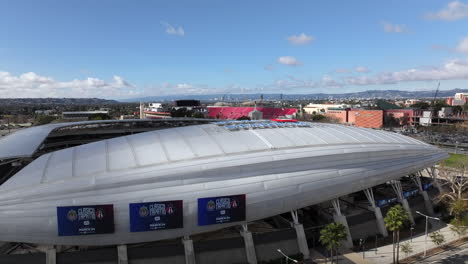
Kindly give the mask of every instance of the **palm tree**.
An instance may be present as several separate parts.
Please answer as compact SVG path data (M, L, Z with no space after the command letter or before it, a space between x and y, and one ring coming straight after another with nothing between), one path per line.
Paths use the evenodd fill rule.
M388 211L385 218L384 217L385 225L391 232L392 230L393 240L393 264L398 263L399 259L399 231L409 219L409 216L407 212L403 209L401 205L395 205ZM395 259L395 250L397 255L396 256L396 262ZM396 250L395 249L395 243L397 246L397 250Z
M341 242L347 238L347 232L346 228L343 224L339 223L331 223L324 227L320 232L320 237L319 239L322 244L328 249L326 250L330 250L331 257L331 261L333 264L333 251L335 248L336 256L336 263L338 263L338 249L341 245Z

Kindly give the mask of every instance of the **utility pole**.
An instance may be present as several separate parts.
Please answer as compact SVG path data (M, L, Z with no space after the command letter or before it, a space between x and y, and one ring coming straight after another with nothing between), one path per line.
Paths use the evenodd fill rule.
M440 221L440 219L435 217L431 217L427 215L423 214L418 211L415 212L420 215L425 217L426 218L425 227L425 238L424 253L424 257L426 257L427 245L428 229L428 220L429 218Z

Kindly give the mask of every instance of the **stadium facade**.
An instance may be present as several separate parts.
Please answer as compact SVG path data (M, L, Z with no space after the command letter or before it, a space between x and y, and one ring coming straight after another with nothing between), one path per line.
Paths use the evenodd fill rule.
M25 242L56 245L103 245L124 244L177 238L243 224L337 198L420 171L447 157L447 153L435 147L402 135L376 130L330 124L259 122L240 122L232 121L161 129L111 138L42 154L0 185L0 237L1 241ZM23 131L18 136L30 136L26 143L35 138L34 133L44 133L38 137L44 139L52 129L37 128ZM0 146L13 146L10 140L21 146L17 136L0 139ZM44 141L35 145L33 153L38 153L44 146ZM5 151L3 159L17 159L21 153L8 156Z

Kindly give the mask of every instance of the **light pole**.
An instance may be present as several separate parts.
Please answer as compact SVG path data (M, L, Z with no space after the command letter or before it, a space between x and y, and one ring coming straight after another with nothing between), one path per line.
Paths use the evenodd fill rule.
M426 257L427 245L428 229L428 220L429 218L440 221L440 219L435 217L431 217L427 215L420 213L422 212L416 211L416 213L420 215L425 217L426 218L425 227L425 240L424 253L424 257Z
M282 252L281 249L277 249L278 252L285 257L285 258L287 264L289 259L290 260L294 262L294 263L298 263L298 261L289 257Z
M414 225L411 225L410 230L410 242L412 242L413 235Z

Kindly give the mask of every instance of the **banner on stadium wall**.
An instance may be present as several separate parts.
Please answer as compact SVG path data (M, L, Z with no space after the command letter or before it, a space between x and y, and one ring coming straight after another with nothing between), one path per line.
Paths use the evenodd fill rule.
M88 235L93 234L106 234L114 232L114 219L113 204L107 204L105 205L95 205L77 206L57 207L57 213L58 235L63 236Z
M391 199L386 199L378 200L377 202L377 206L380 207L386 206L386 205L397 202L397 198L389 198Z
M416 190L408 191L403 193L404 197L407 198L415 195L418 194L419 190L418 189L414 189Z
M141 203L133 203L129 204L130 220L130 232L136 232L151 231L155 230L168 229L183 228L183 200L176 200L174 201L164 201Z
M245 221L246 217L246 210L245 193L240 195L235 195L218 197L198 198L198 225L200 226L233 222L241 221Z
M427 184L423 184L423 190L427 190L434 185L431 183L425 183Z

